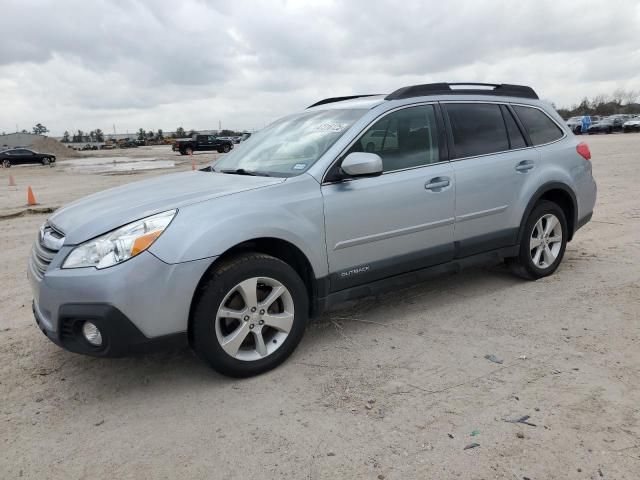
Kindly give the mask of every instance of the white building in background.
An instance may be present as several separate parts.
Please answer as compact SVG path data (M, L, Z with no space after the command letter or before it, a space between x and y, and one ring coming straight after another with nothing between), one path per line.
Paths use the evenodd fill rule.
M0 150L8 148L23 147L28 147L32 145L36 140L46 138L46 135L37 135L29 133L13 133L0 135Z

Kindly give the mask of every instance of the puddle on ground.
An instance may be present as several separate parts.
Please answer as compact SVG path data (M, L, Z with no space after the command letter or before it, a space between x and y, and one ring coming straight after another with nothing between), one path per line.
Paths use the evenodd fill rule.
M90 173L112 173L138 171L169 168L175 167L175 162L171 160L162 160L151 157L135 157L108 157L82 158L71 160L57 161L58 166L72 171Z

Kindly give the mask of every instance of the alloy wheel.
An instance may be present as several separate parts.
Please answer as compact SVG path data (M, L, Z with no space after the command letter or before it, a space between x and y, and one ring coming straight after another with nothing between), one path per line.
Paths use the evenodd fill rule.
M221 303L215 318L215 331L217 340L227 354L236 359L246 361L260 360L272 354L283 344L292 329L294 320L294 304L292 295L284 285L275 279L267 277L253 277L239 283L228 292Z
M560 253L562 246L562 226L558 218L553 214L545 214L535 223L530 240L530 253L533 263L537 268L544 269L549 268L555 261Z

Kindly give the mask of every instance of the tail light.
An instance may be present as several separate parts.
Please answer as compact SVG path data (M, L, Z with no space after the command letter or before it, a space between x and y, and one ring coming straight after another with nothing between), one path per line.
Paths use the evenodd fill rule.
M587 161L591 159L591 155L590 150L586 142L580 142L576 147L576 149L577 153L583 157Z

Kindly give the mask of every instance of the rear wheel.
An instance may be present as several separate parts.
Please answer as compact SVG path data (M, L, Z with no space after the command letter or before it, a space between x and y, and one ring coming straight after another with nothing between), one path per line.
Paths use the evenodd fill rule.
M514 273L524 278L534 280L550 275L558 268L564 254L568 237L567 221L564 212L557 204L547 201L541 201L535 207L527 219L522 238L518 257L509 260L509 262Z
M218 372L235 377L246 377L259 374L274 368L284 361L293 351L302 338L308 317L308 299L306 289L298 274L287 264L276 258L258 253L247 253L231 259L217 266L200 288L193 315L191 332L192 344L196 353Z

